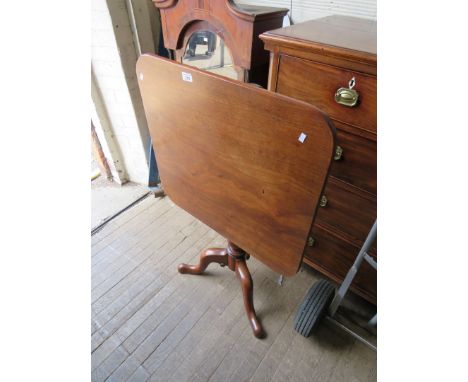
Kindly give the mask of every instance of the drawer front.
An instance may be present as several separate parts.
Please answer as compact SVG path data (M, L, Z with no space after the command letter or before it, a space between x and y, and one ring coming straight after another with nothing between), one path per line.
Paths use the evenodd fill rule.
M343 233L348 239L360 246L366 238L376 218L376 199L369 194L360 192L359 190L351 188L342 182L333 178L329 178L324 194L327 198L327 202L325 206L319 208L315 222L316 225L325 225L333 228L334 231Z
M326 112L330 117L375 133L377 128L376 111L376 81L375 77L316 63L306 60L281 55L276 92L308 102ZM356 106L350 107L339 104L335 101L336 90L342 87L348 88L348 82L354 77L356 82L354 88L359 94L359 100Z
M369 140L341 130L337 129L337 143L342 149L341 157L337 160L333 161L331 169L331 175L335 177L373 194L377 194L377 145L375 141Z
M333 279L337 282L341 283L352 265L359 251L358 248L336 237L328 232L317 227L314 227L312 234L315 240L313 247L307 247L304 260L309 265ZM360 295L370 302L375 304L377 293L377 272L364 260L351 286L351 290Z

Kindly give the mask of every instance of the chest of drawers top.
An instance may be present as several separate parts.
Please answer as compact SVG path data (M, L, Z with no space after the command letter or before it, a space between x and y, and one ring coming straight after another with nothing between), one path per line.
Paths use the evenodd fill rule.
M265 42L265 49L324 63L356 70L366 73L376 75L377 57L377 48L376 33L377 25L376 21L346 16L333 15L324 18L313 20L263 33L260 37Z

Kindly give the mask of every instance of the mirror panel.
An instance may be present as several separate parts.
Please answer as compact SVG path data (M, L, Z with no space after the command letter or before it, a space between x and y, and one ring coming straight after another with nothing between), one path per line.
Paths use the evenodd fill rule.
M225 45L224 40L214 33L210 31L197 31L190 36L183 58L182 56L182 63L215 73L227 77L238 80L238 75L234 67L232 57L230 51Z

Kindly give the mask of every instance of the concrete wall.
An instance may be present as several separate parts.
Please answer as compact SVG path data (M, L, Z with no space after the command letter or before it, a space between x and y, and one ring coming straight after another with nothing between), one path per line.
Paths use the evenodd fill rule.
M99 119L101 123L95 123L99 138L103 137L105 141L101 143L111 158L106 158L120 169L118 182L123 183L128 180L142 184L147 184L148 178L148 151L149 135L135 73L135 64L142 45L147 52L154 52L154 39L155 35L152 29L150 18L151 12L156 12L150 0L92 0L92 72L96 89L93 93L93 103L96 110L95 117ZM135 13L138 18L138 25L131 23L132 17Z
M91 94L92 98L91 107L91 119L93 124L104 154L112 174L113 181L119 184L122 184L128 181L128 176L123 161L121 152L116 139L114 137L112 126L104 103L102 95L97 84L96 78L93 72L91 74Z

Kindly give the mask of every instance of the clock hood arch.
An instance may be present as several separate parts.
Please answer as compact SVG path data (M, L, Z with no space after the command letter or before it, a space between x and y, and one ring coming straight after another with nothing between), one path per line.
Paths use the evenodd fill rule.
M258 36L265 31L281 27L283 18L289 9L266 7L238 5L232 0L153 0L154 5L160 9L165 48L175 51L183 49L190 36L185 35L198 31L203 27L218 34L223 39L233 55L233 59L236 65L245 70L251 70L253 61L257 65L268 64L269 54L263 49L263 45Z

